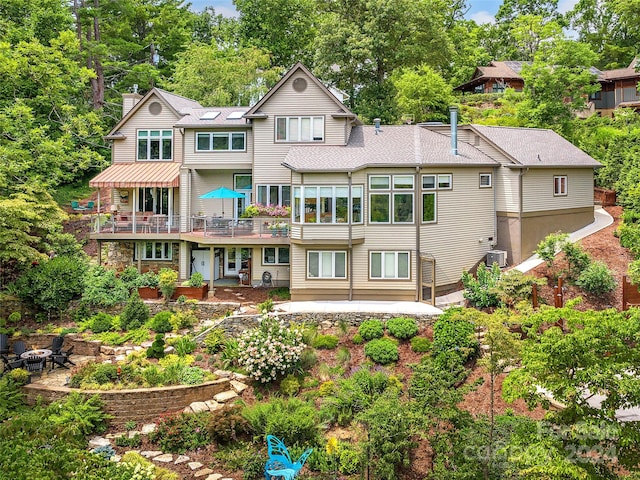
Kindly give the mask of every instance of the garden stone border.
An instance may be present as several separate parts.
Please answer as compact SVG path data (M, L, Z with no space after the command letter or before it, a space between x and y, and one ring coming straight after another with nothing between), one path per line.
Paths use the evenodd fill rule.
M99 395L105 405L105 410L113 416L111 423L117 425L123 424L131 420L139 423L152 421L162 414L181 411L194 402L203 402L211 400L218 394L230 389L230 378L221 378L216 380L197 385L184 385L136 389L106 390L83 390L66 387L48 386L37 384L28 384L23 387L28 405L35 405L39 398L48 403L63 399L72 392L78 392L86 396Z

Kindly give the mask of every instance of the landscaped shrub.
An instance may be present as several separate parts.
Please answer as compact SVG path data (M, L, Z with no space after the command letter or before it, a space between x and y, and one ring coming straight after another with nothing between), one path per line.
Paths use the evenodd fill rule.
M79 439L92 433L100 433L106 430L108 420L113 417L104 412L104 405L98 394L88 398L77 392L71 392L63 401L54 403L51 407L49 419L53 424L59 426L61 434L72 436Z
M226 340L223 348L220 353L220 360L222 364L223 368L229 368L238 364L240 356L239 346L239 342L236 338L232 338Z
M312 369L318 362L318 357L316 352L311 348L305 348L300 356L299 362L299 366L302 371L308 371Z
M588 253L584 251L580 245L576 243L567 242L562 246L562 251L568 264L568 277L572 279L578 278L583 271L588 267L591 262L591 259Z
M300 383L297 378L293 374L289 374L280 381L280 391L285 395L289 396L293 396L297 394L300 389Z
M27 270L16 282L16 292L19 297L45 312L57 313L67 308L70 301L81 296L84 289L84 278L87 267L84 259L65 256L59 256L51 259Z
M361 335L364 340L368 341L373 339L380 338L384 335L384 328L383 324L380 320L376 319L370 319L362 322L358 329L358 333Z
M365 340L364 340L363 336L359 333L357 333L353 336L352 340L354 344L359 345L363 344Z
M436 355L447 352L454 351L461 359L463 363L476 356L479 350L479 345L477 340L474 336L475 326L469 319L475 312L460 308L449 308L445 313L440 316L434 325L434 333L433 350Z
M120 271L119 277L124 283L128 289L132 289L136 287L137 280L140 275L138 271L137 267L132 265L127 267L121 272Z
M149 460L143 457L138 453L131 451L125 453L118 465L125 470L125 476L118 480L123 480L127 479L136 480L179 480L179 475L172 471L154 464ZM114 477L105 477L102 478L108 478L116 480Z
M129 298L125 307L120 316L120 325L123 330L135 329L143 326L149 320L149 308L140 297L137 291L134 291Z
M219 444L227 444L237 441L250 433L251 428L248 422L242 415L243 406L225 404L223 408L217 410L211 413L207 429L208 428L209 435L212 440Z
M387 329L390 335L401 340L405 340L414 337L418 332L418 326L416 321L414 318L402 317L396 317L387 321Z
M324 397L333 394L335 390L336 386L335 387L335 382L331 380L330 380L323 382L320 386L318 390L320 396Z
M615 289L616 284L612 273L604 263L599 261L595 261L588 266L580 275L575 284L587 292L594 295L603 295L610 292Z
M100 312L89 319L88 325L90 329L93 333L99 333L106 332L112 329L114 320L112 316L104 312Z
M208 354L214 355L223 348L226 339L225 330L218 328L211 330L204 339L204 344L206 348Z
M493 291L498 297L501 302L509 306L513 306L522 301L531 299L533 290L532 286L535 282L540 288L546 284L546 280L537 278L532 275L526 275L518 270L512 269L502 274L499 279Z
M242 414L248 420L255 435L263 437L270 434L279 438L289 447L296 445L313 444L317 439L319 431L319 424L317 411L314 405L294 397L287 399L277 398L265 403L257 403L244 409Z
M22 369L15 369L10 372L10 374L0 378L0 424L13 415L20 409L25 408L24 395L20 387L27 381L21 382L14 380L12 373L16 372L21 375L27 374L26 375L28 381L29 373Z
M270 298L269 298L263 302L257 304L256 307L259 313L268 313L273 311L274 307L274 303L272 299Z
M419 337L417 336L412 338L410 342L412 351L419 353L424 353L428 352L431 348L432 344L428 338L424 337Z
M153 330L158 333L166 333L172 331L173 327L170 320L173 314L168 311L162 311L156 314L149 322L149 327Z
M349 349L348 348L343 346L343 347L338 348L337 352L336 353L336 360L338 363L343 365L348 363L351 359L351 353Z
M164 350L165 346L164 335L165 334L157 333L155 339L153 343L147 350L145 355L149 358L155 358L159 359L164 357Z
M137 448L141 446L142 440L140 434L136 433L131 438L126 435L122 435L115 438L115 445L117 446L131 448Z
M8 320L9 322L15 325L15 324L19 323L22 318L21 313L16 311L15 311L10 314L9 313Z
M202 273L196 271L191 274L191 275L188 281L187 282L187 286L197 288L202 287L204 283L204 278Z
M338 337L334 335L317 335L312 342L312 346L317 349L335 349L339 341Z
M477 268L476 277L466 271L462 273L462 282L465 288L463 295L465 299L469 300L472 305L478 308L483 308L497 306L500 304L500 300L495 290L501 274L500 268L497 263L493 263L491 268L487 268L482 262Z
M149 339L149 330L143 327L143 328L134 329L123 333L110 331L92 335L88 339L94 340L98 340L107 345L114 346L121 345L125 343L130 343L139 344Z
M170 300L176 288L176 284L178 277L178 272L172 269L168 268L162 268L158 274L158 286L166 302Z
M568 234L559 232L557 232L546 236L537 246L535 253L546 262L549 268L553 267L556 253L562 250L563 246L568 243Z
M268 298L277 298L281 300L289 300L290 298L290 292L288 287L277 287L268 291L267 294Z
M365 355L376 363L384 365L397 361L399 356L398 351L398 347L388 339L384 338L372 340L365 345L364 349Z
M148 271L140 275L136 278L134 286L137 287L144 287L157 288L159 283L158 274L152 271Z
M178 355L182 356L190 354L197 348L197 343L193 340L187 336L183 336L171 341L169 344L174 347L175 350Z
M264 314L261 319L258 327L243 333L238 342L238 362L247 372L254 379L264 383L274 380L278 377L290 372L296 365L304 348L301 328L296 326L287 327L275 317Z
M165 452L178 453L184 453L207 445L212 441L208 431L210 416L209 412L202 412L200 413L190 414L180 413L176 415L168 415L161 418L157 425L156 430L149 435L149 439L154 443L158 444L161 450Z
M180 311L173 314L170 320L174 331L186 329L193 327L198 321L197 317L190 311Z
M180 384L189 385L198 385L204 382L205 378L205 371L198 367L186 367L181 371L180 378Z
M126 301L129 295L129 291L123 281L116 276L116 272L105 268L101 266L91 266L83 277L84 286L84 290L82 294L82 303L91 306L110 307Z

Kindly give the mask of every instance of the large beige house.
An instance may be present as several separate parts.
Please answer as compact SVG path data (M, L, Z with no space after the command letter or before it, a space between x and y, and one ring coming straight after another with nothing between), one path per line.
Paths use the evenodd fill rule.
M575 230L593 221L593 172L599 163L550 130L457 125L453 111L451 125L364 126L355 115L302 64L296 64L254 107L203 107L196 102L156 88L144 95L124 94L123 117L106 138L112 141L113 164L90 182L93 187L112 187L112 214L100 217L92 237L109 246L105 262L120 267L134 263L142 270L173 266L184 280L197 270L211 283L227 277L256 286L269 276L274 285L289 285L293 299L374 299L427 301L458 283L462 273L490 256L511 265L528 256L543 237L550 232ZM289 206L292 213L286 218L241 216L249 203Z

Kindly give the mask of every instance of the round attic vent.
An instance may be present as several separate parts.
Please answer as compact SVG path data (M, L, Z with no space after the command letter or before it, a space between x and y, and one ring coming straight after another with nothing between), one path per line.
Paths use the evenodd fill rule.
M307 81L303 78L296 78L293 82L293 89L298 92L303 92L307 87Z
M162 111L162 105L158 102L153 102L148 106L149 112L153 115L159 115Z

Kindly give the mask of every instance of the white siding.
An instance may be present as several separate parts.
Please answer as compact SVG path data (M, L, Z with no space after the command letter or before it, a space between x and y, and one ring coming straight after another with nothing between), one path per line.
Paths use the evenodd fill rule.
M523 177L523 213L530 212L576 208L593 206L593 169L530 169ZM568 196L554 196L553 176L567 176Z
M504 167L498 168L494 179L493 179L496 190L496 210L503 212L517 212L519 209L519 174L520 170Z

